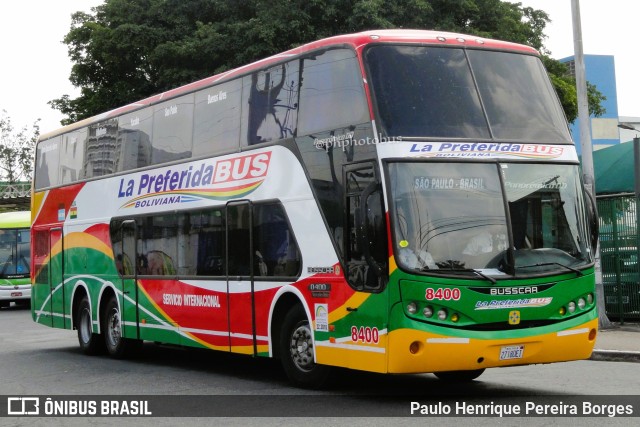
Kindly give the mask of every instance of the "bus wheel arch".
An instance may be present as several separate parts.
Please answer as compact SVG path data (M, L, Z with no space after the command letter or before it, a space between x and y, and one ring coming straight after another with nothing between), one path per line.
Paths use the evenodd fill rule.
M290 292L288 292L281 295L278 299L273 310L270 327L272 357L278 359L281 357L280 344L284 319L288 312L296 305L302 305L302 303L296 295Z

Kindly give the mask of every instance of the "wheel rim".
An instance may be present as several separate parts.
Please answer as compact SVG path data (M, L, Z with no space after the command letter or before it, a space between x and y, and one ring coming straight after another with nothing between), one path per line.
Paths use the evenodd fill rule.
M92 332L90 311L87 307L83 307L81 311L80 316L79 332L83 343L87 343L90 341Z
M302 371L309 372L315 365L313 358L313 344L311 331L307 322L303 322L296 327L291 336L290 345L290 350L291 358L295 366Z
M121 338L121 327L119 315L119 311L114 307L110 312L107 318L107 331L106 331L109 343L109 344L113 349L119 345Z

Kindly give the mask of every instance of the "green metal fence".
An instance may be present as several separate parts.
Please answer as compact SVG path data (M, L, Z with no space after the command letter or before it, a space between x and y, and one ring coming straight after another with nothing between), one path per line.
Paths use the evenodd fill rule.
M597 196L597 202L600 230L600 255L606 314L611 320L640 319L640 275L638 233L638 214L635 195L631 194L621 194L610 196Z

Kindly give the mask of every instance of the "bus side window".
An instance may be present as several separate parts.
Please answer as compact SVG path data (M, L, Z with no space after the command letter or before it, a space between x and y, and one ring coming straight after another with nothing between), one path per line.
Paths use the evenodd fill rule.
M297 119L299 81L299 60L277 65L268 69L254 73L244 78L243 101L244 106L243 111L243 125L247 127L246 132L246 145L252 145L289 138L295 135Z
M193 120L194 104L194 94L189 94L158 104L153 107L153 119L151 163L155 165L191 157L192 143Z
M300 88L300 106L298 126L298 135L311 135L319 132L357 125L369 121L369 116L360 67L355 53L348 49L333 49L320 54L307 57L302 60L302 80Z
M194 124L192 157L238 151L241 128L242 80L239 78L231 81L201 90L195 94Z
M185 215L188 219L189 227L184 227L183 233L188 234L186 245L181 246L185 254L181 256L196 264L191 268L195 269L195 274L199 276L224 276L226 256L225 252L226 244L226 227L224 213L224 209L209 209L205 210L192 212Z
M121 171L130 170L147 166L151 164L152 146L152 138L153 110L149 107L124 115L119 118L116 146L120 147L120 152L115 161L115 171Z
M108 119L108 120L90 125L88 129L88 133L85 145L85 153L81 178L85 179L103 176L114 173L116 164L115 159L119 157L119 151L116 147L116 143L118 128L118 119Z
M301 259L299 250L292 231L287 219L285 210L281 204L277 203L254 205L253 240L255 253L254 258L254 276L287 277L294 277L299 274Z
M228 276L245 277L251 275L251 217L250 213L251 209L250 205L244 203L240 204L231 204L227 206L227 266L227 272Z
M138 258L137 262L139 274L143 274L161 276L174 276L178 273L176 269L177 255L178 228L177 221L177 216L172 213L166 213L142 218L138 228L139 234L139 242L138 253L144 256Z

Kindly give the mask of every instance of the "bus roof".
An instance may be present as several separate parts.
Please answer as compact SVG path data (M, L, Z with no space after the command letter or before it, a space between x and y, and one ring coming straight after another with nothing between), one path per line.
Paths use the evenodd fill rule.
M11 211L9 212L4 212L0 213L0 229L15 228L29 228L31 225L31 211Z
M67 126L41 135L39 140L43 140L109 119L114 118L120 115L186 94L269 66L280 61L312 51L337 46L349 46L357 49L371 43L424 43L438 45L495 50L506 50L538 55L535 49L526 45L462 34L430 30L391 29L389 30L374 30L331 37L305 44L298 47L234 69L154 95L150 97L80 121Z

